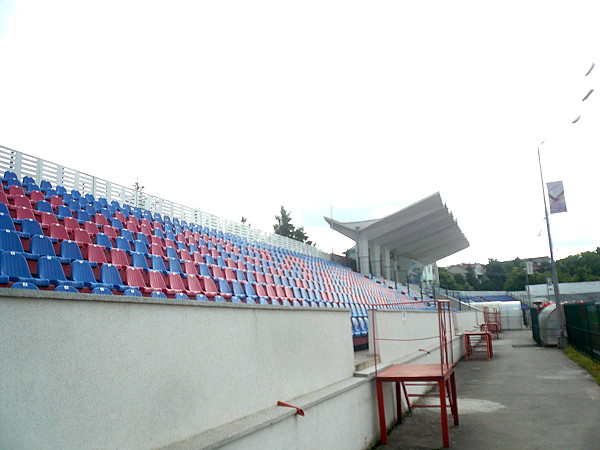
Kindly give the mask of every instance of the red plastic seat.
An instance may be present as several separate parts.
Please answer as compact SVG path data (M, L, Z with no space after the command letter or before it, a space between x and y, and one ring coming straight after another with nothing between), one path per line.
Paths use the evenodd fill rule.
M203 287L204 285L203 294L210 298L214 298L216 295L220 295L217 287L214 281L211 277L206 276L202 277ZM230 293L229 298L231 298L231 294ZM226 298L225 296L223 295Z
M220 266L209 266L209 268L214 279L215 278L225 278L225 276Z
M74 218L72 217L65 217L63 220L63 224L67 230L67 231L71 233L76 229L80 228L79 222Z
M205 262L203 258L202 259L202 254L199 252L194 252L193 257L193 259L194 263L198 264L203 263Z
M167 239L164 240L164 247L172 247L176 249L177 249L177 245L173 242L173 240L167 238Z
M183 250L183 249L179 251L179 258L184 261L193 261L193 259L190 254L188 250Z
M99 231L98 227L97 226L94 222L88 221L87 220L84 224L84 230L90 234L90 236L95 236Z
M193 291L188 291L180 274L171 272L169 273L167 278L170 289L177 292L185 292L189 296L195 296L203 292L197 291L199 292Z
M141 292L146 293L150 293L156 290L147 286L142 273L143 269L136 267L128 266L125 271L127 285L134 287L138 287Z
M191 261L184 261L184 273L190 275L188 274L198 275L198 271L196 265Z
M83 229L79 228L77 228L73 230L73 239L80 247L83 246L89 246L93 244L90 237L89 233Z
M113 240L117 240L116 239L119 235L118 229L111 226L107 224L108 225L103 225L102 230L102 232L106 234L107 236Z
M41 200L45 200L45 196L44 193L36 190L30 192L30 196L29 197L32 204L37 204L37 202Z
M51 196L49 201L54 210L56 211L58 207L59 206L64 204L62 197L61 197L57 195L52 195L54 196Z
M103 226L106 225L110 225L110 224L108 220L104 215L100 213L96 213L94 216L94 221L95 223Z
M141 233L146 235L147 236L152 236L152 229L150 225L149 224L141 223L140 226L140 231Z
M58 223L51 223L49 226L49 235L51 238L55 238L59 240L69 240L70 238L69 234L64 226Z
M154 289L156 291L161 291L169 295L174 295L177 293L182 291L175 289L171 289L167 288L164 277L160 272L153 270L148 271L149 283L149 287Z
M185 280L187 284L187 290L190 292L205 293L202 280L201 280L199 276L195 275L188 275Z
M1 189L0 190L0 202L1 202L7 205L9 204L9 201L5 193L3 188Z
M20 206L15 208L16 216L14 217L18 220L22 220L29 219L37 220L34 215L34 211L25 207Z
M88 245L88 258L87 256L88 261L98 263L99 265L107 263L106 253L105 251L105 247L93 244Z
M29 198L24 195L16 195L13 199L13 206L17 207L22 206L20 207L25 207L29 209L33 210L33 207L29 199ZM12 187L10 188L14 187L16 186L10 186Z
M164 259L165 259L165 254L163 248L163 247L156 243L152 243L151 245L150 254L159 256Z
M237 278L235 274L231 268L228 267L224 269L224 278L228 281L230 282L231 281L237 280Z
M123 269L131 265L127 255L124 250L116 248L112 248L110 251L110 255L111 263L116 266L120 269Z
M9 198L14 197L12 198L19 196L26 196L24 189L20 186L14 185L9 186L8 195Z
M255 272L255 278L257 282L262 284L266 283L266 282L265 278L263 274L259 272Z
M49 229L50 224L58 224L58 221L55 215L51 213L45 212L41 212L40 215L40 223L43 229Z
M118 219L123 223L127 222L126 221L125 215L120 211L116 211L114 214L114 217Z
M130 218L126 223L125 228L133 233L137 233L139 231L139 227L136 223L131 220L131 215Z

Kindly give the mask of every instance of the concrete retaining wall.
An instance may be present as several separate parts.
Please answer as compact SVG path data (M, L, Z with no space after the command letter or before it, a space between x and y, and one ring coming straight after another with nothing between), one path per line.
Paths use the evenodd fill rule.
M378 440L377 408L371 369L355 375L349 316L348 310L276 307L65 294L0 289L0 448L211 448L225 445L234 448L294 447L299 448L365 448ZM436 313L398 312L386 313L390 326L399 321L404 333L436 333L437 319ZM386 354L385 360L412 358L418 351L413 344ZM304 408L307 417L296 416L293 409L275 406L278 400ZM388 387L386 397L389 424L393 423L393 397ZM454 315L457 323L477 321L473 312ZM415 355L419 358L435 358L435 349L431 355ZM458 360L461 340L455 341Z

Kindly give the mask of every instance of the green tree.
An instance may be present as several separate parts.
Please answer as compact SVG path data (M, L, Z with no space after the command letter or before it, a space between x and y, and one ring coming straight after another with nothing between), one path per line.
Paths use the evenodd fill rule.
M309 245L313 245L313 242L309 240L307 235L304 230L304 227L295 228L291 221L291 212L286 211L284 207L281 205L280 214L275 216L277 223L273 225L274 229L274 233L289 238L305 243Z

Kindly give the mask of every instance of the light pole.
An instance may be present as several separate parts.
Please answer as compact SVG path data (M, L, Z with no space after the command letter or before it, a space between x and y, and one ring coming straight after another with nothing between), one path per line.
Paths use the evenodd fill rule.
M559 315L560 335L558 344L559 348L564 348L565 344L566 335L565 333L566 327L564 315L562 311L560 297L559 286L553 249L553 244L551 234L549 216L546 198L546 191L543 176L540 152L540 146L545 143L543 141L537 146L538 154L538 158L543 196L548 239L550 253L552 282L553 284L556 308Z

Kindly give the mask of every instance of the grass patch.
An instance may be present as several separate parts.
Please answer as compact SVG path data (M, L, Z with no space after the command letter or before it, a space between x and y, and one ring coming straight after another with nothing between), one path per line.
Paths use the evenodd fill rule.
M600 363L593 360L591 358L575 349L571 346L567 346L564 350L565 354L572 360L577 364L589 372L595 380L598 385L600 385Z

